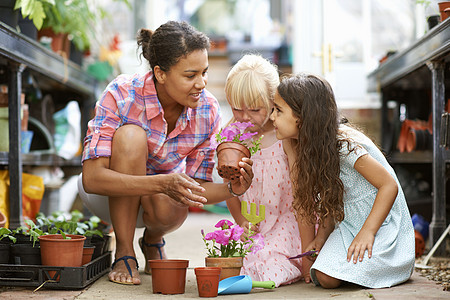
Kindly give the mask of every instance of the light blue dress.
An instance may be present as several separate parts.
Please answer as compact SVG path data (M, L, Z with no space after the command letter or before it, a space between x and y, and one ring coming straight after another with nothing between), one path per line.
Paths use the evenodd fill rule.
M346 145L341 149L341 167L340 178L344 185L344 208L345 216L343 221L338 224L325 243L311 269L311 275L314 282L318 284L315 274L315 270L319 270L329 276L370 288L380 288L389 287L407 281L413 272L415 260L415 242L413 225L403 192L394 171L382 153L372 141L363 134L342 124L341 128L352 140L351 146L361 145L355 151L348 153ZM360 230L371 210L378 190L372 185L358 172L354 169L354 165L358 158L368 153L381 163L396 180L399 188L398 194L391 210L376 235L370 260L366 251L362 262L353 263L353 259L347 263L347 252L351 243Z

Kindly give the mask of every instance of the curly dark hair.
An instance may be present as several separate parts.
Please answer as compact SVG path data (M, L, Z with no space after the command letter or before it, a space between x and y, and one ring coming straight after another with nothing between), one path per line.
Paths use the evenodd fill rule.
M170 21L162 25L154 31L142 28L138 31L137 38L137 45L143 49L141 54L149 63L153 72L156 65L159 66L162 70L167 72L170 68L178 62L180 58L184 57L196 50L210 49L210 39L203 33L198 31L192 26L186 22Z
M340 178L340 150L343 145L350 148L350 139L342 135L339 130L340 119L333 91L329 83L325 80L316 75L300 73L302 74L283 76L277 90L282 99L287 103L292 110L294 115L299 121L298 137L294 142L294 149L297 156L291 171L293 175L293 188L294 198L293 207L297 216L315 224L318 218L320 223L327 215L338 222L344 220L344 205L343 200L344 186Z

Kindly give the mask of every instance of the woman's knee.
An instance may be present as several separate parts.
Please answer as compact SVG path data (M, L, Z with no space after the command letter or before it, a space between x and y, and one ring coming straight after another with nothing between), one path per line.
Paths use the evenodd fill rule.
M144 210L144 216L143 214L144 223L148 226L153 227L157 226L166 229L166 230L175 229L182 225L187 217L188 213L188 207L184 206L179 206L171 199L166 195L161 194L157 194L152 196L145 196L141 197L141 204Z
M315 271L316 277L322 287L327 289L331 289L339 287L341 283L341 280L335 278L327 275L317 270Z
M139 126L135 125L128 124L120 127L116 131L113 137L112 146L112 151L111 158L112 162L117 161L125 160L130 161L147 162L148 157L147 135L145 130Z

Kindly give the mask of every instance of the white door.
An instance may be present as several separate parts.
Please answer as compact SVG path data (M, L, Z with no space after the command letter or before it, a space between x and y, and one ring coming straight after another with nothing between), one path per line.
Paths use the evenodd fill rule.
M303 57L297 64L294 58L294 72L307 71L322 75L330 82L334 90L339 107L343 108L350 107L370 107L370 97L366 94L367 86L366 79L368 71L367 60L370 54L370 4L371 0L328 0L316 1L300 0L295 10L302 16L298 18L296 26L300 26L299 38L294 43L294 51L298 57ZM307 24L305 18L309 19Z

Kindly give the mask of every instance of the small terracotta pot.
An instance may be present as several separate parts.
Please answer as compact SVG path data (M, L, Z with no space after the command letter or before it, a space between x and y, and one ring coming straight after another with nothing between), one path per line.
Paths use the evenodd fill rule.
M240 171L239 163L241 159L245 157L250 158L251 155L249 149L245 146L239 143L235 142L222 142L217 148L218 165L217 169L220 176L227 179L232 181L240 177Z
M443 1L438 3L440 15L441 17L441 22L442 22L449 16L447 12L446 13L446 9L450 8L450 1Z
M40 243L42 265L50 266L77 267L82 266L83 248L84 241L87 237L79 235L66 234L71 239L63 239L62 234L51 234L49 235L44 235L39 237ZM56 272L57 271L49 271L49 275L53 278ZM54 278L55 280L59 280L58 278Z
M170 294L182 294L185 292L186 274L186 270L189 264L189 260L162 259L164 260L149 260L152 276L152 285L153 293Z
M0 227L5 227L7 219L5 215L6 214L3 214L0 210Z
M220 267L221 269L220 280L226 279L226 278L234 276L238 276L240 273L241 268L243 265L243 258L241 257L206 257L205 259L205 263L206 267Z
M219 267L198 267L194 269L196 277L199 297L216 297L218 294L218 287L220 278L221 268Z
M90 262L92 259L95 248L95 246L84 246L83 248L82 265L84 265Z
M415 230L415 257L418 258L423 255L423 254L425 250L425 242L422 235L419 231Z

